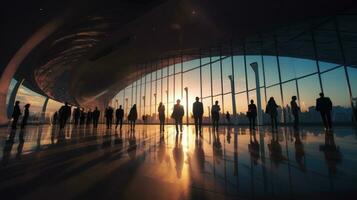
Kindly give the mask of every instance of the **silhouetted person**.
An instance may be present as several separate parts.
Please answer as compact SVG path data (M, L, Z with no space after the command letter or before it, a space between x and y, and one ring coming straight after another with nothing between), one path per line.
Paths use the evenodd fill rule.
M63 129L65 126L67 122L68 118L70 118L71 114L71 107L67 104L69 103L65 102L65 105L62 106L59 111L60 123L60 129Z
M299 114L300 108L297 104L296 102L297 98L296 96L292 96L292 99L290 103L291 109L292 114L294 118L294 127L296 130L299 126Z
M130 121L130 126L131 130L134 130L135 128L135 124L138 117L137 108L136 109L136 104L134 104L130 110L128 117L129 123Z
M19 107L20 102L18 101L16 101L13 109L12 117L13 121L12 122L12 129L16 129L17 128L17 124L18 120L21 115L20 105Z
M332 102L329 97L324 97L324 93L320 93L320 99L319 97L316 101L316 111L319 111L321 115L322 120L324 124L325 128L326 129L328 130L332 128L331 115L332 106Z
M277 110L278 106L275 101L273 97L270 97L270 98L267 104L266 109L266 113L270 115L271 119L272 130L273 129L277 129L277 118L278 112Z
M180 105L180 101L179 98L176 102L175 106L174 104L173 112L171 116L171 118L173 118L175 120L176 132L179 133L179 125L181 134L183 130L182 125L182 119L184 115L184 109L182 105Z
M92 123L93 114L91 110L89 109L87 113L87 115L86 124L89 125Z
M27 123L29 116L29 110L30 104L26 104L24 107L24 114L22 119L21 128L21 129L26 128L24 127L28 124Z
M165 107L162 103L161 101L159 104L158 110L160 123L160 131L164 131L165 121Z
M230 124L231 124L231 116L229 112L227 111L225 116L226 118L227 123Z
M80 125L84 125L86 117L86 113L85 113L83 108L82 107L80 114Z
M114 128L117 128L120 123L120 129L122 129L122 125L124 114L124 109L123 111L122 106L121 104L117 110L116 108L116 127Z
M107 109L106 107L105 113L106 121L107 129L111 128L112 124L113 116L113 108L111 108L110 105Z
M248 109L247 116L249 119L250 128L251 130L255 130L256 121L257 113L257 108L255 104L254 105L254 100L251 100L249 106L248 104Z
M196 101L193 104L193 114L195 126L196 135L199 131L200 135L202 132L202 119L204 111L203 107L203 103L201 102L199 102L199 97L196 97Z
M218 105L218 101L215 101L215 105L212 106L211 111L212 120L213 128L217 130L218 130L219 123L220 113L220 106Z
M78 107L74 109L73 118L74 116L74 125L77 126L79 122L81 112L79 107Z
M52 120L52 124L55 125L57 124L58 118L58 112L56 111L53 116Z
M92 114L93 116L93 127L96 128L98 127L99 118L100 116L100 112L96 106L95 109Z

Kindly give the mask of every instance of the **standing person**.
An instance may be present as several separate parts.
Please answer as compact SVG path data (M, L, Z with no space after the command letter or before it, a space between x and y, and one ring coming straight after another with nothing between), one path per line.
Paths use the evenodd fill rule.
M181 134L183 130L182 125L182 119L184 115L184 109L182 105L180 105L180 101L179 98L176 102L175 106L174 104L173 112L171 116L172 119L173 117L175 121L176 131L178 134L179 132L179 125Z
M299 123L299 114L300 108L297 104L296 102L297 98L296 96L292 96L292 99L290 103L291 109L294 119L294 129L298 129Z
M165 121L165 107L162 103L161 101L159 104L158 110L160 123L160 131L164 131Z
M200 135L202 132L202 119L204 111L203 107L203 103L201 102L199 102L199 97L196 97L195 102L193 104L193 114L195 126L196 135L199 131Z
M130 121L130 126L131 130L134 130L135 128L135 124L138 116L136 106L136 104L134 104L130 110L128 117L129 123Z
M59 111L60 123L60 129L63 129L65 126L68 119L69 117L70 119L71 113L71 108L68 104L67 102L64 103L66 104L62 106Z
M12 118L13 119L12 124L12 129L16 129L17 128L17 124L18 120L21 115L21 112L19 104L20 104L20 101L16 101L13 109Z
M277 129L277 117L278 113L277 110L278 106L275 101L273 97L270 97L270 98L267 104L266 109L266 113L270 115L271 119L272 129Z
M112 109L109 105L107 109L106 107L105 113L106 121L107 129L111 128L112 124L113 116L113 107Z
M86 124L89 125L92 123L93 114L90 108L87 113L87 115Z
M118 126L119 123L120 125L120 130L122 129L122 125L124 114L124 110L122 109L122 105L120 105L118 109L116 111L116 126L115 128L119 127Z
M225 116L226 118L226 120L229 126L231 123L231 117L229 112L227 111Z
M99 118L100 116L100 112L96 106L95 109L92 114L93 116L93 127L96 128L98 127Z
M249 105L248 106L248 110L247 117L249 118L250 130L255 130L256 119L257 115L257 108L255 104L254 105L254 100L251 100Z
M30 104L26 104L24 107L24 115L22 119L21 128L21 129L25 128L25 127L27 124L28 119L29 115L29 110Z
M325 97L324 94L325 93L321 93L319 94L320 98L316 99L316 111L320 112L322 120L324 124L326 130L328 130L332 129L331 114L332 106L332 102L329 97Z
M52 124L55 125L57 124L58 118L58 112L56 111L53 116L52 120Z
M74 120L74 125L77 126L79 122L80 116L80 112L81 112L79 107L78 107L74 109L74 116L73 114Z
M216 101L215 100L215 105L212 106L211 111L212 120L213 128L217 130L218 130L220 113L220 106L217 104L220 102Z
M81 108L80 117L80 125L84 125L86 117L86 113L85 113L83 108Z

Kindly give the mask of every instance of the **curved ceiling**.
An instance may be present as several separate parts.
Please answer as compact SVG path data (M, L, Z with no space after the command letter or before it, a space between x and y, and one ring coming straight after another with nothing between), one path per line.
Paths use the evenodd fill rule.
M184 60L193 59L198 52L190 50L230 44L232 40L238 43L243 40L252 44L246 49L254 54L254 44L262 38L256 38L257 33L266 33L273 32L287 38L291 38L312 26L323 22L327 17L335 15L355 6L353 0L340 1L336 0L328 1L318 0L314 1L300 0L281 1L237 0L218 1L196 0L132 0L102 1L96 0L86 1L82 0L74 3L65 1L57 5L57 10L52 7L50 3L46 4L49 8L39 10L40 12L56 10L51 15L41 18L41 22L45 22L58 15L67 15L65 25L61 27L30 53L15 76L25 78L30 88L60 101L68 101L74 104L88 105L104 103L113 97L118 91L137 78L140 73L148 73L153 69L143 63L150 63L155 66L164 67L170 64L165 58L182 52ZM286 48L281 53L298 57L312 57L313 52L303 52L297 53ZM22 41L26 38L26 34L20 36L6 36ZM34 23L29 30L35 30L39 23ZM293 24L302 24L299 22L307 22L294 28ZM4 45L16 46L20 44L9 43ZM170 62L179 62L181 58L177 59ZM259 37L272 37L264 34ZM8 33L15 31L11 28ZM263 44L268 46L273 44Z

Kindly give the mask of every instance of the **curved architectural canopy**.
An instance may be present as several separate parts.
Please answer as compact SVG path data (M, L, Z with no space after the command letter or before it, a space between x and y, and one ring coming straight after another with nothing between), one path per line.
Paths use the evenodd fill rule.
M57 27L55 32L46 38L41 44L34 48L21 65L15 77L24 77L26 85L35 91L60 101L68 101L73 104L88 105L94 104L98 105L102 102L107 102L119 91L138 78L138 74L152 72L152 66L162 68L170 65L168 57L175 62L193 59L203 55L199 50L214 47L220 47L220 51L204 52L208 55L230 54L231 46L235 48L234 54L240 55L247 54L257 54L276 55L275 44L279 44L279 55L303 58L315 58L316 52L312 51L300 51L301 47L310 42L311 38L296 38L316 27L320 27L319 32L315 34L316 42L329 41L330 33L335 27L323 26L324 22L338 15L352 13L355 7L353 0L326 1L318 0L314 1L300 0L280 1L238 0L218 1L196 0L130 0L104 1L94 0L90 1L60 1L50 1L44 4L36 4L24 5L32 11L21 10L28 13L29 21L34 22L22 27L27 30L19 30L18 35L12 35L17 22L24 20L10 17L5 19L4 26L8 27L2 38L5 51L1 60L1 66L5 67L18 47L29 38L32 33L48 22L61 15L65 20L63 24ZM329 54L322 52L319 58L325 61L337 63L342 63L338 55ZM351 33L351 44L348 48L353 48L356 41L354 27L350 27L348 22L341 22ZM12 8L1 13L13 16ZM355 64L355 60L351 60L351 64Z

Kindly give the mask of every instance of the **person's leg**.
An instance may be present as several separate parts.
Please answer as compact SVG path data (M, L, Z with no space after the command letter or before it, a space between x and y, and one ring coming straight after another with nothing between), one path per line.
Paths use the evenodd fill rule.
M123 120L124 119L120 118L120 129L122 129L122 126Z
M256 121L256 117L253 117L252 122L252 129L255 130L255 129L256 123L255 125Z
M106 124L108 130L109 128L109 118L106 118Z
M252 129L252 118L251 117L247 118L249 119L249 128Z
M326 113L326 119L327 117L326 121L327 119L328 128L331 129L332 127L331 112L329 111L327 112Z
M178 121L179 120L175 119L175 125L177 134L179 132L178 125Z
M12 129L16 129L18 118L19 117L14 117L13 120L12 125Z
M202 116L200 116L199 119L199 131L201 134L202 130Z
M198 131L198 117L195 116L194 118L195 132L197 135Z
M180 131L182 134L183 130L182 118L179 120L180 126Z
M327 129L328 127L326 117L326 113L324 112L320 112L323 123L325 128Z

